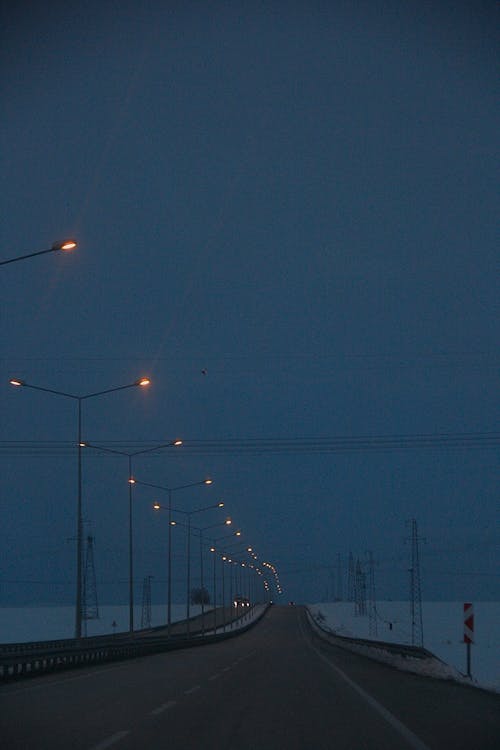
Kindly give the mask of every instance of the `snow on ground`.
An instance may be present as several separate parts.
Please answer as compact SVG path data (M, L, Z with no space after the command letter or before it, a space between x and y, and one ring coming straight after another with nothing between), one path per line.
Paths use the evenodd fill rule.
M73 638L75 611L74 607L47 606L34 608L25 607L11 608L0 608L0 643L20 643L31 641ZM119 605L117 606L101 606L99 619L87 621L87 635L90 636L124 632L128 632L129 622L129 605ZM227 624L225 628L218 628L217 632L226 632L246 624L259 616L262 612L263 606L259 605L244 613L242 623ZM166 605L151 605L151 627L166 625L167 615ZM186 618L186 605L172 605L172 623ZM141 628L142 607L137 607L134 611L134 626L136 630ZM190 617L201 614L201 607L197 605L190 605ZM204 608L207 615L206 625L208 630L211 621L208 615L212 607L208 606Z
M369 616L356 616L353 602L317 603L308 606L314 617L320 611L326 620L322 623L339 635L397 643L411 644L411 619L409 602L377 601L377 635L369 635ZM422 602L424 647L447 664L452 666L462 674L466 674L466 647L463 641L463 602ZM500 602L478 602L474 604L475 620L475 642L472 646L471 661L471 670L473 679L477 684L500 692Z
M0 606L0 643L18 643L30 641L74 638L75 610L74 606L48 606L35 608L25 607L9 608ZM129 627L129 605L99 606L99 619L87 621L87 635L92 636L112 633L127 632ZM167 623L167 612L166 605L151 605L151 625L154 627ZM185 619L187 606L172 604L171 613L173 622ZM138 630L141 626L142 606L137 606L134 610L134 627ZM201 607L197 605L190 605L190 616L201 614ZM205 612L211 609L206 607Z

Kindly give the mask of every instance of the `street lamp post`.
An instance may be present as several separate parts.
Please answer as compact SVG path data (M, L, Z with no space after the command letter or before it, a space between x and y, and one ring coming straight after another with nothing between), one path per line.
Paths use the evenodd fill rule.
M78 480L77 503L77 564L76 587L75 624L75 639L81 638L82 605L82 544L83 528L82 505L82 448L84 444L82 440L82 402L89 399L134 387L144 387L150 385L150 379L142 378L130 384L83 395L78 395L33 385L22 380L13 378L9 382L16 387L25 387L35 390L50 393L77 401L78 406L77 411L78 420L77 437L78 459Z
M188 637L190 632L190 598L191 576L191 568L190 564L191 558L191 548L190 544L191 532L191 516L195 514L217 508L224 508L224 502L219 503L206 506L189 511L173 508L169 509L176 513L180 513L187 516L187 524L180 524L176 521L172 520L169 522L169 526L179 525L186 526L187 530L187 583L186 622L186 626ZM211 528L215 526L228 525L232 523L229 517L222 523L215 524L206 528ZM154 503L153 508L157 510L165 509L158 503ZM200 539L204 530L195 527L200 533ZM201 582L201 591L203 588L203 573L201 573L202 577ZM203 602L202 604L202 616L203 614ZM201 594L203 601L203 591Z
M217 627L217 608L216 595L217 591L216 586L216 563L218 550L216 545L217 545L219 541L230 539L234 536L241 536L242 533L241 530L237 530L230 535L226 535L212 540L212 543L210 547L210 552L214 553L213 574L213 586L214 608L214 634L216 633ZM225 626L225 618L223 612L224 628ZM224 608L224 599L223 597L222 605ZM224 597L224 591L222 596Z
M132 465L132 461L134 457L159 450L168 447L175 447L183 445L181 440L175 440L167 443L163 443L150 448L130 452L99 446L89 443L85 443L85 447L92 448L103 452L127 457L128 461L128 484L129 488L128 493L129 522L128 526L129 540L129 631L131 634L134 630L134 598L133 591L134 583L133 560L133 486L136 482L133 475Z
M135 484L165 491L168 493L168 564L167 603L167 632L169 638L171 634L171 604L172 582L172 538L171 534L172 526L172 494L180 490L202 485L211 485L214 481L209 478L200 481L172 488L160 485L152 484L134 479Z
M77 247L77 243L73 240L65 240L63 241L53 243L52 247L47 249L31 253L5 260L0 261L0 266L27 259L40 255L48 253L60 251L65 252L71 251Z

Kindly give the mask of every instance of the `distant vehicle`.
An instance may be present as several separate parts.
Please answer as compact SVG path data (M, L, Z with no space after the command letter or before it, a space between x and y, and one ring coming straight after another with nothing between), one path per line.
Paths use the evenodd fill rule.
M236 608L241 607L250 607L250 603L249 598L237 595L234 597L233 606Z
M295 606L295 602L293 601L289 601L289 606Z

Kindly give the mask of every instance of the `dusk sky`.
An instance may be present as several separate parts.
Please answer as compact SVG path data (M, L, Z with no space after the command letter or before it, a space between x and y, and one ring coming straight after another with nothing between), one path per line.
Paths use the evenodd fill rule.
M2 151L1 260L50 247L55 240L75 236L79 246L72 254L50 253L1 268L0 604L73 602L75 569L77 408L71 399L8 385L13 375L41 387L83 395L151 377L150 389L131 389L83 402L83 436L88 442L130 452L181 437L186 445L136 460L134 474L143 481L175 487L213 476L214 485L176 493L175 506L189 510L220 500L260 557L277 565L287 600L312 602L331 595L333 566L374 551L378 597L407 598L410 555L407 520L415 517L421 537L422 596L429 599L498 599L498 405L499 339L497 210L499 13L497 3L408 0L305 2L15 1L1 3ZM128 494L126 459L88 452L83 466L85 529L95 537L95 563L100 601L126 601ZM137 487L133 498L137 601L144 576L153 575L153 600L165 602L167 523L150 505L166 497ZM182 580L184 533L175 529L176 582ZM199 516L200 526L218 522L224 515L214 510Z

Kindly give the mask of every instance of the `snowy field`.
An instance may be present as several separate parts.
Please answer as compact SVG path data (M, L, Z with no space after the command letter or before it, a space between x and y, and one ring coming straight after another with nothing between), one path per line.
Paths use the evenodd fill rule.
M369 617L356 616L354 612L354 604L350 602L323 603L307 605L314 616L320 611L325 618L324 624L340 635L407 644L411 644L411 623L409 602L396 602L385 601L377 603L377 635L369 635ZM457 669L462 674L466 674L466 647L463 641L463 602L422 602L424 647L443 661ZM500 692L500 602L474 602L475 620L475 642L472 646L471 669L473 679L477 684Z
M27 607L7 608L0 607L0 643L18 643L28 641L74 638L75 606L48 606L32 608ZM129 623L129 605L105 606L99 606L99 619L86 621L88 636L101 635L128 631ZM167 618L166 605L151 605L151 627L166 624ZM172 622L186 619L186 605L172 605ZM142 606L134 608L134 628L140 630L141 624ZM201 613L201 607L197 605L190 605L190 617ZM207 613L210 608L204 608Z

